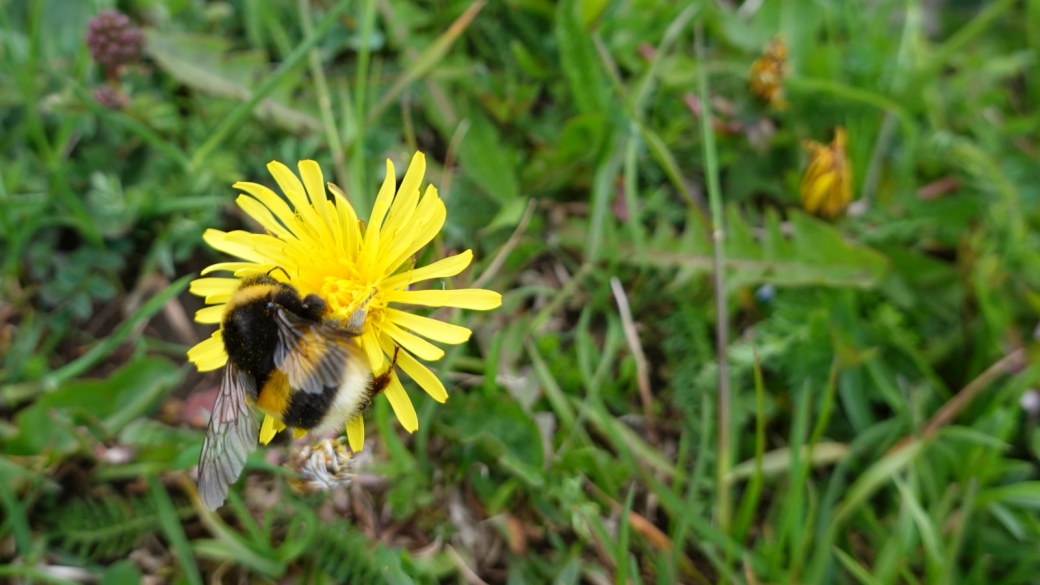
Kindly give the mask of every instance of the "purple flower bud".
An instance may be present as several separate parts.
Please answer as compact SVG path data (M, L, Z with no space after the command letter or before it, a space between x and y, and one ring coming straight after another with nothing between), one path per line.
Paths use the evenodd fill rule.
M130 99L124 94L117 89L109 85L102 85L95 89L94 94L94 99L100 104L106 108L116 110L124 108L130 104Z
M144 42L144 35L142 31L134 26L126 15L114 10L101 12L89 22L86 37L87 44L93 58L96 62L106 67L117 67L135 62L141 58Z

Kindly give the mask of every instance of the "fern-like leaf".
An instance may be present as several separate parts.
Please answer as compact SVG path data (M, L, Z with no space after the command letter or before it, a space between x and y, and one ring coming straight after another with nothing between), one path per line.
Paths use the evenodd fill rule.
M789 210L789 222L783 226L777 212L771 208L765 211L761 228L754 228L734 205L727 209L725 256L727 286L731 288L768 283L777 286L818 286L870 288L878 284L888 268L888 258L877 251L846 239L836 227L795 210ZM690 214L681 237L674 234L666 225L658 226L652 241L648 242L645 255L639 255L629 245L617 243L614 252L621 261L679 270L673 286L682 285L695 276L713 270L713 247L710 229L699 216ZM585 229L580 226L570 226L561 232L561 239L569 245L583 246Z
M320 569L336 583L349 583L359 585L384 583L372 544L352 526L344 522L339 522L321 526L310 555L319 569Z
M152 498L123 498L110 495L99 499L82 499L62 504L48 514L53 534L61 547L78 556L95 561L123 558L138 546L144 538L156 532L159 527L158 517ZM193 514L192 507L185 505L177 508L178 517L185 519Z

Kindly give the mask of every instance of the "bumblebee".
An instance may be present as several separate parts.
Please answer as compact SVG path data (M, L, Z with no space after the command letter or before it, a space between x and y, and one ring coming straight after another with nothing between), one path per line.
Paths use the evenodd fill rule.
M298 430L321 433L343 429L347 421L365 409L373 398L385 389L390 382L397 354L386 372L376 377L356 340L365 321L367 300L344 322L328 319L325 301L312 293L303 298L293 286L274 279L269 274L246 277L228 302L222 321L223 341L228 358L200 455L198 484L201 500L208 509L214 510L225 502L229 488L241 475L247 456L257 447L259 428L252 412L252 406Z

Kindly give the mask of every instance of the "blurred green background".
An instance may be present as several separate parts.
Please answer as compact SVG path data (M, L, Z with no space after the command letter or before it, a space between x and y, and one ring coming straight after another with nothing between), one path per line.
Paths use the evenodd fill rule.
M0 582L23 583L864 583L1040 583L1040 419L1035 332L1040 310L1040 0L716 0L490 0L0 0ZM383 398L367 414L369 437L351 486L307 497L290 489L287 439L257 451L226 507L211 515L192 504L193 472L218 376L195 373L183 353L212 330L191 322L202 301L185 293L192 274L221 258L201 242L204 229L257 229L233 204L235 180L271 183L265 163L315 159L366 217L388 157L402 170L417 148L448 207L447 225L419 263L472 247L475 265L444 287L484 286L505 294L497 311L439 313L474 330L473 339L433 365L452 397L440 406L407 381L421 421L418 433L402 432ZM837 127L846 128L855 201L846 215L831 223L800 212L799 181L808 159L802 140L829 143ZM116 65L98 63L85 41L91 18L115 7L145 42ZM787 40L783 110L763 101L748 88L753 64L777 33ZM724 247L713 257L713 221L725 225ZM724 277L719 299L712 276L717 263Z

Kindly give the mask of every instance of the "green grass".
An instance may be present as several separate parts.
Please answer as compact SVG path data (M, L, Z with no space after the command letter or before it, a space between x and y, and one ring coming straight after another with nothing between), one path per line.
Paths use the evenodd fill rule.
M1036 326L1040 312L1040 203L1040 1L782 0L768 2L367 0L342 1L0 0L0 579L21 583L138 583L145 575L188 584L223 578L257 582L526 583L1035 583L1040 570L1040 415L1021 406L1038 384ZM260 449L219 514L203 511L191 486L204 429L191 422L192 396L220 383L185 364L184 351L212 331L189 320L202 301L186 293L188 279L221 258L200 240L205 229L257 229L234 205L234 181L269 182L266 163L315 159L367 217L388 157L402 170L416 148L427 154L429 180L446 199L448 223L419 263L472 248L475 266L442 286L491 288L505 295L494 312L440 311L436 316L473 329L473 338L432 365L451 397L440 405L406 382L421 424L414 436L401 430L383 398L369 410L363 472L348 489L303 497L289 488L285 441ZM836 126L847 128L857 212L830 224L799 212L798 184L807 160L802 140L829 141ZM129 105L112 111L93 98L106 77L83 42L88 19L115 6L148 31L145 56L115 76ZM790 45L785 111L768 109L747 88L751 64L777 32Z

